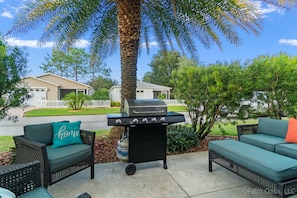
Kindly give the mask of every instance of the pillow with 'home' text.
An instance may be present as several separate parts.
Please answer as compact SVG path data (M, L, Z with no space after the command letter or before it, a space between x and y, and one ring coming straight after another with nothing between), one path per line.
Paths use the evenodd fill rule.
M53 129L53 143L52 148L56 148L73 144L81 144L83 143L81 138L80 135L80 127L81 121L76 121L78 122L71 122L67 123L63 122L54 122L52 123Z
M288 124L288 128L285 140L287 142L293 143L297 143L297 120L293 118L290 118Z

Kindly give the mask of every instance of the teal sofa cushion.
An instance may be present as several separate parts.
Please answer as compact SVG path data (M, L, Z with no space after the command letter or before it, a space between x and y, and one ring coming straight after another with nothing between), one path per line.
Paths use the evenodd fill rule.
M241 135L240 137L240 141L242 142L256 146L272 152L275 152L275 146L278 144L285 143L285 139L283 138L270 135L262 134L248 134L246 135Z
M49 145L52 144L53 134L53 132L52 123L46 123L44 124L28 125L24 126L24 137L30 140L31 140Z
M37 188L36 188L26 193L19 196L17 197L20 198L53 198L53 196L43 187L39 187Z
M255 146L238 141L232 140L219 140L215 141L210 141L208 145L209 150L213 150L226 158L247 169L255 173L275 181L286 181L297 177L297 160L265 150Z
M52 123L43 123L45 124L40 124L28 125L24 126L24 137L27 139L38 142L48 145L51 145L53 142L53 130ZM63 122L70 122L68 121L60 121Z
M53 143L52 148L56 148L73 144L81 144L83 143L80 135L80 127L81 121L76 121L78 122L54 122L52 123L53 129Z
M293 143L284 143L286 144L282 144L276 145L276 147L275 152L280 154L283 155L293 158L297 159L297 144Z
M288 120L283 120L267 118L259 118L258 125L257 133L271 135L283 138L285 138L287 133L288 125Z
M89 157L92 153L91 146L86 144L73 144L75 145L64 146L66 147L52 148L50 145L46 147L49 161L50 165L50 172L54 172L61 169L69 166L70 165L85 159Z

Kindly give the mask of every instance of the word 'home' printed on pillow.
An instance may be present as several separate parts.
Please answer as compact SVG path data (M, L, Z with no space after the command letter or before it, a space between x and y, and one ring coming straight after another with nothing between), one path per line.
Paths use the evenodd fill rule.
M72 136L72 137L76 137L80 136L80 131L78 130L74 131L76 130L73 130L67 131L67 127L66 126L62 126L59 130L57 134L55 135L59 137L58 138L62 140L62 139Z

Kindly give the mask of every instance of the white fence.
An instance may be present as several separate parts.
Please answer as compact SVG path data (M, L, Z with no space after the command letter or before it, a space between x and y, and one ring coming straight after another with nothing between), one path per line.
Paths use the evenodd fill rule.
M67 102L62 100L37 100L36 103L36 108L68 108ZM89 101L83 106L88 108L107 107L111 107L111 103L110 100L93 100ZM183 101L179 100L164 100L164 101L167 105L168 106L181 106L185 105Z
M36 103L36 108L68 108L67 102L62 100L37 100ZM111 107L110 100L92 100L87 102L84 105L84 107L90 108L105 107Z
M184 100L179 100L173 99L171 100L163 100L167 105L168 106L184 106L185 104L184 105Z

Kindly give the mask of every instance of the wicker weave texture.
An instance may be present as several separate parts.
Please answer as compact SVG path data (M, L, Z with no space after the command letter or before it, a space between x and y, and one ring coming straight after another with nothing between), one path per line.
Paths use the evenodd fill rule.
M5 166L1 167L0 172L0 186L7 189L11 191L17 196L18 196L34 189L41 186L40 161L34 161L28 163L20 164Z
M22 136L15 136L14 139L16 147L16 159L17 163L24 163L36 160L40 161L41 166L42 180L42 184L46 189L50 185L55 183L69 176L86 168L90 167L91 180L94 178L94 149L95 133L90 131L81 130L81 137L84 144L88 144L92 149L91 155L86 157L85 159L74 164L70 164L69 166L55 172L50 172L50 161L49 161L46 149L46 145L44 144L28 140Z

